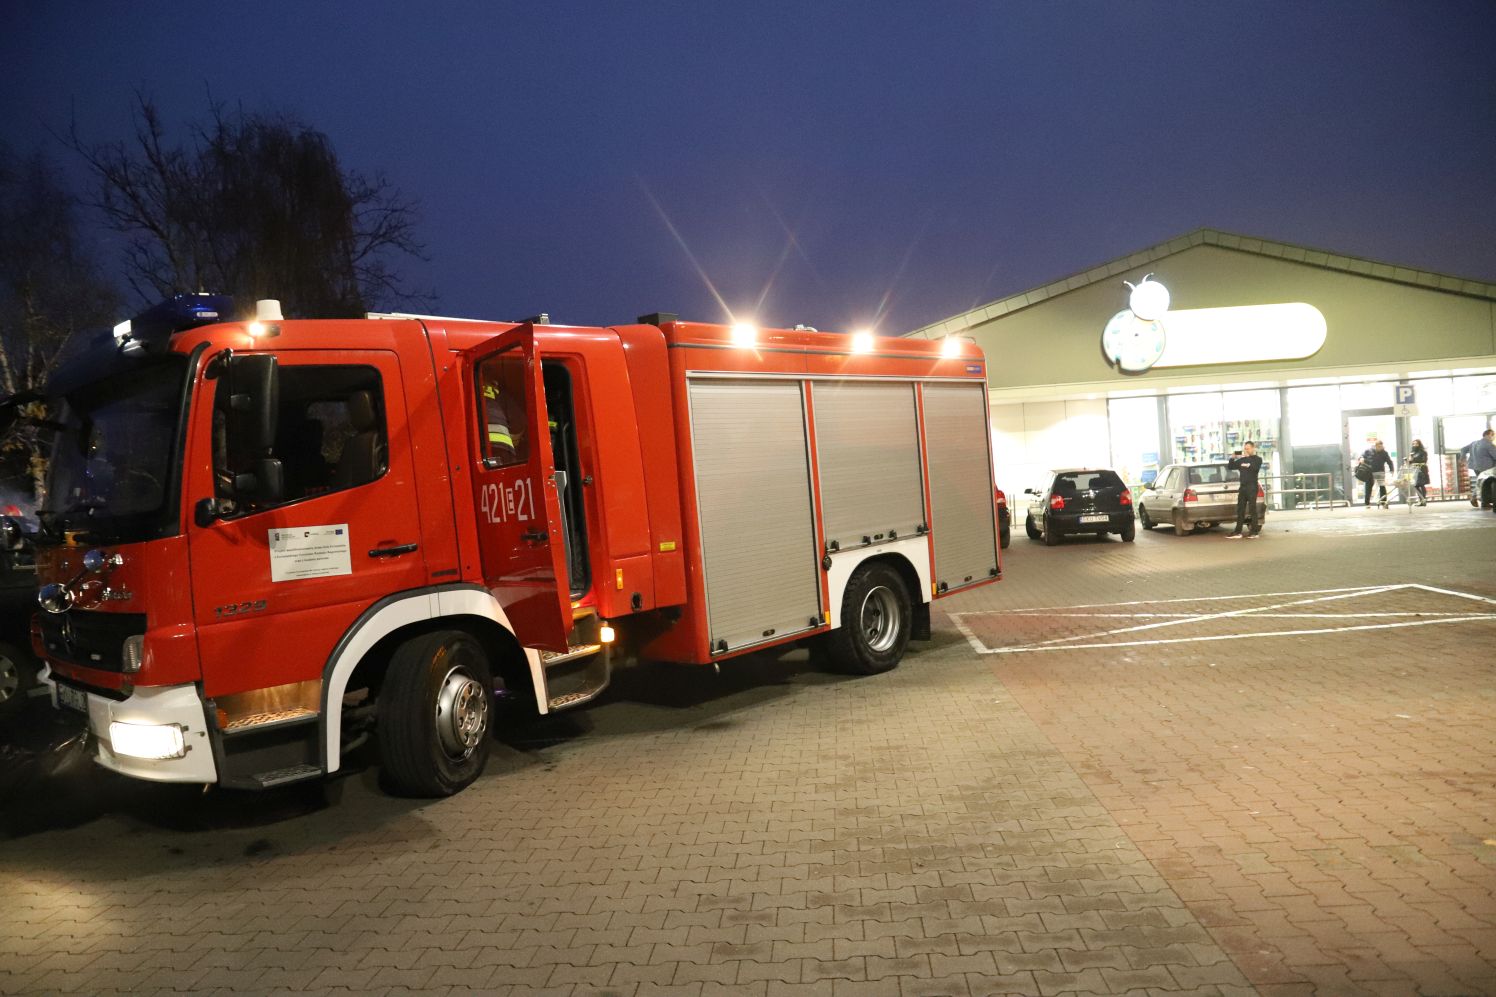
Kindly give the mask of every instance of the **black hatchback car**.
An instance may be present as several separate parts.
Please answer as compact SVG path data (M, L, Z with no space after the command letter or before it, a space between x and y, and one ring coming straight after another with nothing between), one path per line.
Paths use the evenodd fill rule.
M1135 540L1134 512L1131 492L1116 472L1108 469L1061 469L1055 471L1049 485L1043 489L1025 489L1028 506L1025 528L1030 539L1043 539L1049 545L1055 545L1063 535L1087 533L1103 536L1116 532L1126 543Z

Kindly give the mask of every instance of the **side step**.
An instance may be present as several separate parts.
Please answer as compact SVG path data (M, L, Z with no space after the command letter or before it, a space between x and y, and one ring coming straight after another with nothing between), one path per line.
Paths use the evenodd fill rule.
M584 644L570 646L568 652L541 651L542 666L548 669L557 665L591 656L600 652L604 646L600 644Z
M319 777L323 774L319 766L308 764L301 764L251 775L249 779L261 789L265 789Z
M595 698L608 686L611 676L611 652L605 644L575 645L565 654L542 652L542 662L545 668L546 693L549 711L554 712L581 705Z

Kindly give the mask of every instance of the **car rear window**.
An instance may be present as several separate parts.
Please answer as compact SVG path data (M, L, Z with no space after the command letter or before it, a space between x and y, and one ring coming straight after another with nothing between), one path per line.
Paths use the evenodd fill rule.
M1207 465L1188 467L1189 484L1211 484L1234 483L1239 481L1239 470L1229 469L1224 465Z
M1063 495L1076 494L1087 491L1095 491L1112 488L1124 488L1124 483L1115 472L1108 470L1093 471L1064 473L1056 476L1053 490L1057 494Z

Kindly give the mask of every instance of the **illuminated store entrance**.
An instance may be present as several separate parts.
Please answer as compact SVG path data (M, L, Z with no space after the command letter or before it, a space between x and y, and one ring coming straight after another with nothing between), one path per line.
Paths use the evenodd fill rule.
M1362 454L1380 440L1392 458L1394 469L1402 466L1402 455L1406 449L1399 441L1398 420L1390 408L1350 411L1344 412L1344 450L1346 460L1342 470L1347 491L1353 505L1365 500L1365 485L1354 479L1352 467ZM1395 493L1396 470L1386 475L1388 494L1399 501L1404 497ZM1374 503L1379 494L1374 484L1371 497Z

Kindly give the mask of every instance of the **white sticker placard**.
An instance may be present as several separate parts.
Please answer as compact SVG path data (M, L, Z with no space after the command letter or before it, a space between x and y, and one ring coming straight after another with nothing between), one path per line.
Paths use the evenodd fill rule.
M272 582L277 582L351 574L348 524L276 528L268 531Z

